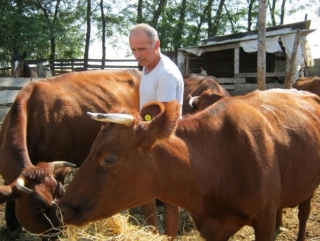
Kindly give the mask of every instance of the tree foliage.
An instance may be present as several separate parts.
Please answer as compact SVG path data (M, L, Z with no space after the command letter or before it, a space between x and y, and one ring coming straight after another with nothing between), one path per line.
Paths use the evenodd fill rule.
M212 37L257 29L258 7L259 1L253 0L138 0L126 0L122 1L108 0L0 0L1 7L0 12L1 19L0 24L0 61L7 59L11 52L18 52L27 51L28 57L34 59L81 58L86 50L85 58L88 58L89 45L94 40L99 40L103 43L101 56L105 59L108 55L107 43L115 49L127 42L127 37L131 27L136 23L147 22L158 30L161 42L161 46L164 51L175 51L182 47L199 45L204 40ZM268 0L267 19L267 26L283 24L285 16L308 9L316 9L318 16L320 15L320 8L318 0L301 1L297 0Z
M82 52L83 46L83 33L81 27L80 15L81 8L71 0L1 0L1 8L0 12L3 18L0 22L0 40L2 43L1 50L4 55L8 56L13 52L20 52L27 51L29 58L36 59L48 59L53 54L52 58L71 57L76 57Z

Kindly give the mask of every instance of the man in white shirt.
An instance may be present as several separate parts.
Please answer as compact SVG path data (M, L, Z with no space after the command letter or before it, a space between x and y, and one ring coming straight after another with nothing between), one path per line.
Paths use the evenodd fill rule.
M184 87L184 83L182 75L175 63L171 61L168 57L162 54L160 48L160 42L157 31L149 25L145 24L137 24L131 31L129 37L129 41L132 52L140 65L143 66L143 72L140 87L140 108L142 108L145 103L156 100L161 102L166 103L172 100L177 100L180 104L182 109Z
M141 67L143 65L143 72L139 90L140 94L140 110L148 101L158 101L166 103L172 100L177 100L181 106L180 115L182 113L182 109L184 89L184 83L182 75L175 63L171 61L168 57L162 54L160 48L160 42L157 31L154 28L147 24L137 24L131 31L129 35L129 42L132 52ZM165 203L165 221L166 229L165 234L172 237L175 237L178 229L179 221L179 208L171 204ZM156 226L156 217L155 202L150 202L142 206L144 216L148 216L148 224Z

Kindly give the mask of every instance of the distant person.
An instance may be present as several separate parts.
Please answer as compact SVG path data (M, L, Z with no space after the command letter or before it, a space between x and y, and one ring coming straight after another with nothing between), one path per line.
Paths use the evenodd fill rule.
M154 28L147 24L142 23L137 25L130 31L129 40L130 47L134 56L138 62L143 68L142 73L143 71L140 87L140 110L146 102L155 101L166 103L172 100L177 100L181 106L181 114L182 112L182 108L184 88L184 83L182 75L179 69L173 61L172 61L166 56L161 53L160 46L160 42L157 31Z
M200 70L201 70L200 74L204 76L207 76L207 71L204 69L203 68L201 65Z

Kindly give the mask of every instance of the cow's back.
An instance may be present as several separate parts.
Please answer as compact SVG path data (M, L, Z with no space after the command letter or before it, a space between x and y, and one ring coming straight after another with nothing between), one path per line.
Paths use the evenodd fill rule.
M33 164L42 161L65 160L80 165L88 153L101 125L86 116L86 111L100 112L104 113L117 106L126 106L130 108L138 108L138 92L140 80L140 72L135 70L117 71L100 70L96 71L74 72L46 79L28 84L19 92L3 123L0 134L0 173L8 183L17 176L25 161L30 159Z

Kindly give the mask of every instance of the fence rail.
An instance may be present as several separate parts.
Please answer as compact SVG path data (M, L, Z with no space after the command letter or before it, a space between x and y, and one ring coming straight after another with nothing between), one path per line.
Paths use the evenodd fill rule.
M4 77L0 77L0 129L3 121L11 106L14 101L14 100L21 89L22 88L30 82L38 80L42 78L24 78Z
M85 67L85 63L84 59L59 59L54 61L54 67L55 75L71 71L93 70L94 69L119 69L138 68L138 65L136 60L130 59L106 59L103 63L103 60L99 59L89 59L87 64Z
M86 66L84 59L58 59L54 60L53 67L54 72L53 75L58 75L69 72L74 71L90 70L97 69L119 69L138 68L138 64L136 60L132 59L107 59L104 61L101 59L89 59ZM0 68L0 76L10 76L11 68L10 66L8 67L4 67ZM46 60L28 60L27 63L34 65L41 63L46 62ZM49 63L43 64L46 67L51 67ZM35 67L32 68L35 69Z

